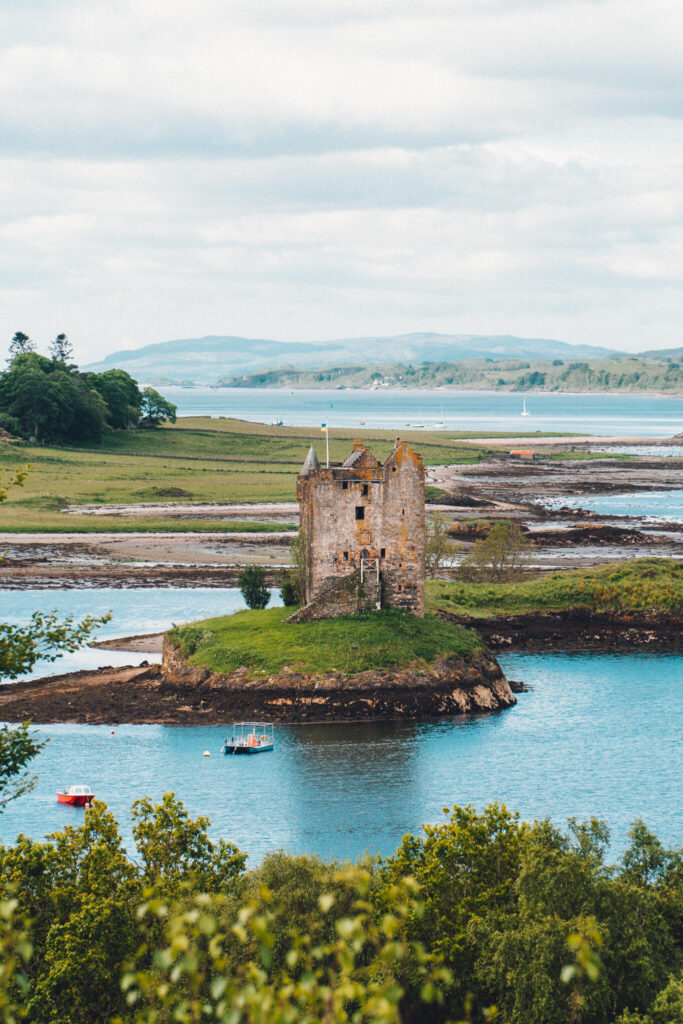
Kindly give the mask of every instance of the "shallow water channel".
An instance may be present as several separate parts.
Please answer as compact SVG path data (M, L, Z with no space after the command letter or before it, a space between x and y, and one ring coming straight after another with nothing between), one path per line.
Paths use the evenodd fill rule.
M55 611L61 619L71 616L78 620L87 615L100 615L111 613L110 621L98 629L93 639L97 641L168 630L172 625L228 614L246 608L239 588L205 588L157 587L140 589L104 588L58 590L38 588L23 590L0 590L0 621L21 626L27 625L33 612L37 610L47 613ZM55 662L39 661L26 679L108 666L138 664L143 661L160 661L160 655L104 650L87 647L73 653L62 656ZM279 590L271 591L271 606L280 605Z
M422 823L440 821L444 805L470 802L480 808L496 799L519 811L525 819L548 816L561 825L568 816L605 818L613 831L613 856L623 849L629 824L640 815L667 844L683 841L682 770L680 751L683 656L643 654L557 654L501 656L500 660L509 677L528 681L533 689L520 695L517 707L498 714L416 723L276 727L276 750L253 757L224 757L220 751L226 727L100 726L52 725L37 729L50 742L34 763L39 779L35 790L7 808L0 818L0 837L10 842L21 830L34 838L78 820L84 812L56 804L55 791L65 784L86 782L113 808L127 844L132 847L129 808L134 799L146 795L156 798L173 789L193 814L209 814L214 835L229 839L248 852L253 863L274 849L353 858L366 851L390 854L405 833L417 831Z

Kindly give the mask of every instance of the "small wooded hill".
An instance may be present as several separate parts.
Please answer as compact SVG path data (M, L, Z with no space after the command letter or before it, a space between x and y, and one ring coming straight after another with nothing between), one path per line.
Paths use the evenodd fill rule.
M368 387L377 384L388 387L443 387L519 391L574 392L677 393L683 391L683 365L678 358L653 354L640 357L628 356L582 361L563 359L465 359L446 362L402 363L386 363L358 366L345 364L318 369L301 370L294 368L274 369L223 379L220 383L225 386L249 387L278 386L323 387Z

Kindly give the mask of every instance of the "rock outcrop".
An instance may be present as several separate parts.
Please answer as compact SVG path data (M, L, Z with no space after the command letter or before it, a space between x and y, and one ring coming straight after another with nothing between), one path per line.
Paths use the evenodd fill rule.
M596 612L586 608L576 608L563 611L532 612L487 619L441 612L440 617L447 621L476 630L489 647L495 650L522 651L551 651L572 650L625 651L654 650L671 652L683 650L683 632L681 616L677 613L617 612Z
M496 660L488 653L479 651L462 658L441 658L430 664L418 663L398 669L371 670L349 675L336 672L309 674L286 667L276 675L250 678L246 666L226 675L190 665L169 639L165 637L163 661L160 671L160 688L167 697L174 693L187 708L201 704L219 710L228 719L262 717L267 720L292 722L355 721L405 718L412 719L502 710L515 704L516 699Z

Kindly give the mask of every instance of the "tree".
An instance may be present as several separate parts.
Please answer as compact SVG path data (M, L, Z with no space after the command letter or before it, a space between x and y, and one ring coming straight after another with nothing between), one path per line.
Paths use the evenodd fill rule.
M140 418L141 396L137 382L125 371L118 369L112 369L99 374L87 374L87 384L98 393L106 404L107 409L106 414L107 423L114 429L126 429L137 424Z
M27 764L38 754L45 744L30 733L27 722L15 728L4 726L0 729L0 813L10 801L33 789L36 779L27 772Z
M457 550L456 546L450 538L448 532L448 517L441 513L435 513L429 519L426 526L425 561L425 570L428 577L435 577L439 570L452 561Z
M55 613L34 612L30 625L20 627L0 622L0 679L13 679L32 670L38 660L53 662L66 652L72 652L83 646L91 637L97 627L109 621L111 615L94 616L88 615L79 622L70 617L60 621Z
M16 356L35 351L35 343L31 340L29 336L20 331L16 331L9 346L9 360L10 364Z
M280 596L285 607L290 607L299 604L298 589L295 573L291 567L279 569L276 575L276 582L280 589Z
M53 362L61 363L65 365L70 365L73 358L73 349L65 333L59 333L51 344L49 352Z
M264 609L270 601L270 593L265 584L265 570L262 566L250 565L241 570L238 576L238 583L243 597L249 609Z
M0 411L16 419L20 425L22 434L41 441L63 443L90 441L99 441L105 425L106 406L101 396L89 386L85 377L72 368L32 352L16 355L8 370L0 375Z
M226 886L243 871L247 857L234 845L221 839L217 844L210 841L207 830L211 822L204 815L192 820L182 802L176 799L174 793L166 792L161 803L155 805L147 798L138 800L132 805L133 833L137 849L142 859L142 870L145 883L162 889L164 893L178 893L190 883L199 890L206 892L225 891Z
M140 405L141 418L140 426L156 427L166 419L175 424L177 407L165 399L154 388L148 387L143 390Z
M476 541L470 554L462 560L461 566L465 573L473 572L476 576L488 581L497 582L516 578L520 575L529 557L531 546L518 525L500 522L492 527L486 536Z
M290 543L290 552L292 564L279 570L276 579L280 589L280 595L285 606L291 606L305 603L306 593L307 567L307 555L308 549L305 533L300 529Z

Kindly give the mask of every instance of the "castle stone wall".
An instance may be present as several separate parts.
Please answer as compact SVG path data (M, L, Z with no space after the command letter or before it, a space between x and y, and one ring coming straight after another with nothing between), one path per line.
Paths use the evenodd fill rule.
M424 615L424 469L421 456L415 454L407 444L398 442L384 466L360 442L354 442L354 450L342 466L320 468L312 452L298 480L298 492L302 528L306 541L307 604L314 601L328 588L331 581L344 578L360 567L361 559L365 564L379 562L382 587L382 606L402 608L420 616Z

